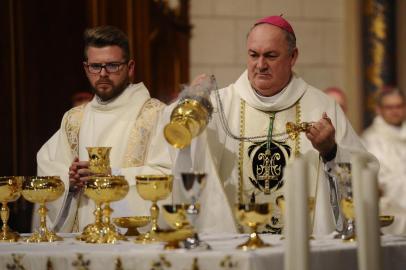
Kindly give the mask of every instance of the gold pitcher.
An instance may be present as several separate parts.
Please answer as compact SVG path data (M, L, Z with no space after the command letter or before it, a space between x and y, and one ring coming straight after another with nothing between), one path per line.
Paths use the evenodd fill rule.
M0 202L2 203L1 212L1 217L3 224L2 229L0 232L0 242L16 242L19 238L19 234L15 232L12 232L7 223L8 222L10 213L8 208L7 203L15 201L19 198L21 194L22 184L24 177L18 176L5 176L0 178Z
M190 145L192 139L200 134L208 124L213 109L211 103L205 98L199 97L184 98L174 109L171 114L170 123L165 126L164 131L164 135L169 144L177 148L181 149Z
M104 175L108 175L111 173L110 160L110 155L111 147L86 147L89 157L89 169L93 174Z

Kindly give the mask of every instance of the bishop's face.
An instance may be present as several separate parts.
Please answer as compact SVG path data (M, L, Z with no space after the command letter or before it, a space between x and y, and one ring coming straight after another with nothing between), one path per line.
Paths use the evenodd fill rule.
M101 48L93 47L89 47L87 50L87 61L84 65L86 74L93 89L96 95L100 97L100 100L107 101L116 97L122 93L129 83L134 70L134 60L126 61L124 58L123 50L117 46L106 46ZM118 69L113 71L109 70L111 68L103 65L118 65ZM96 70L102 66L103 66L99 72Z
M248 62L247 60L248 78L252 87L260 94L264 96L273 96L282 90L288 83L291 77L293 67L296 61L298 53L296 47L290 54L288 48L288 42L286 38L286 33L278 27L268 24L260 24L252 29L247 40Z

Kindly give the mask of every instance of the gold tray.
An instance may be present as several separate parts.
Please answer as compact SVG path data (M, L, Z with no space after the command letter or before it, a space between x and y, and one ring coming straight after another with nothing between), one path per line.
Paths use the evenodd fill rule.
M150 216L134 216L132 217L123 217L113 218L113 223L117 226L121 228L126 228L128 229L125 235L128 236L136 236L140 234L136 228L143 227L149 224L151 220Z
M386 227L391 225L394 221L395 217L390 215L379 216L380 222L380 227Z

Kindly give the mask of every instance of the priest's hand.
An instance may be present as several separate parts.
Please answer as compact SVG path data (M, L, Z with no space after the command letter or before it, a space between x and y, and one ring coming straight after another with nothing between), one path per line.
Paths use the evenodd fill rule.
M75 158L69 168L69 191L73 192L77 192L78 190L82 189L85 183L88 179L90 174L90 171L88 167L90 162L86 161L81 161L80 162L78 158Z
M318 151L325 162L329 161L335 158L336 153L337 149L337 145L335 141L335 129L330 119L324 111L321 119L317 122L313 123L311 127L306 131L306 136L311 142L314 148Z

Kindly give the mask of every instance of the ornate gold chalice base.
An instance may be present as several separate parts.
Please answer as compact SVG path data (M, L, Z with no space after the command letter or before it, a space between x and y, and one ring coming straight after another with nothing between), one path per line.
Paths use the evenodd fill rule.
M110 164L110 160L109 156L110 156L111 147L86 147L87 151L88 151L89 161L89 169L92 173L100 175L109 175L111 172Z
M45 205L48 201L49 202L53 201L57 199L63 194L65 189L63 181L57 176L36 176L32 177L28 177L23 183L22 190L22 195L26 200L31 202L40 204L38 211L40 218L40 225L37 232L36 230L29 238L25 239L28 242L48 242L61 241L64 239L62 237L58 236L52 231L47 228L46 221L46 214L48 210Z
M286 125L286 132L291 139L294 140L299 136L300 132L306 132L313 124L313 122L303 122L296 124L292 122L287 122Z
M167 231L158 231L157 234L159 239L167 242L164 248L165 250L176 249L180 248L179 242L193 236L194 231L189 222L187 212L190 206L191 205L186 204L168 205L163 205L163 216L165 220L172 229Z
M155 233L159 230L159 228L157 223L159 214L159 208L156 201L166 199L172 191L173 181L173 175L141 175L136 177L136 188L139 194L142 199L152 201L152 205L150 209L151 217L151 223L152 225L150 231L137 237L135 241L138 243L146 243L155 241L159 240Z
M123 235L119 233L114 225L110 221L111 214L113 210L110 206L110 202L118 201L124 198L127 194L129 190L129 186L128 183L123 176L92 176L86 183L84 193L86 195L91 199L95 201L96 207L94 212L95 218L95 223L86 226L82 234L76 239L91 243L114 243L120 240L127 240ZM102 210L101 204L105 205Z
M355 220L354 221L355 216L354 209L353 201L352 197L347 197L342 199L340 203L342 211L344 216L347 220L348 223L347 227L347 231L346 233L341 235L341 239L345 242L351 242L356 241Z
M190 145L192 139L200 134L206 126L210 118L212 110L211 104L204 98L200 97L194 98L187 98L181 101L174 109L171 114L171 122L164 127L164 135L169 144L170 144L176 148L183 148Z
M310 219L311 220L309 230L310 230L309 234L309 238L310 240L314 240L315 239L312 233L314 218L315 198L313 197L309 197L308 200L308 207ZM282 214L285 218L286 205L285 201L284 196L279 196L276 200L277 207L278 206L281 210ZM286 238L283 236L281 236L280 240L284 240ZM282 235L284 230L284 228L282 231Z
M271 203L249 203L245 204L235 204L235 215L238 222L242 225L249 227L251 231L249 238L247 241L237 246L237 249L251 250L264 247L268 247L272 245L266 243L261 239L257 233L257 228L259 225L266 224L270 219L272 215L271 207Z
M2 203L1 212L1 218L3 223L2 228L0 232L0 242L14 242L18 241L19 237L20 237L18 233L12 232L7 223L9 219L9 214L10 216L9 209L6 203L16 201L20 197L22 188L22 184L25 178L21 176L5 176L0 178L0 202Z
M136 236L140 235L140 234L137 229L137 228L146 226L147 225L151 222L151 220L150 216L134 216L130 217L123 217L113 218L113 223L117 226L121 228L125 228L128 229L125 235L126 236Z

